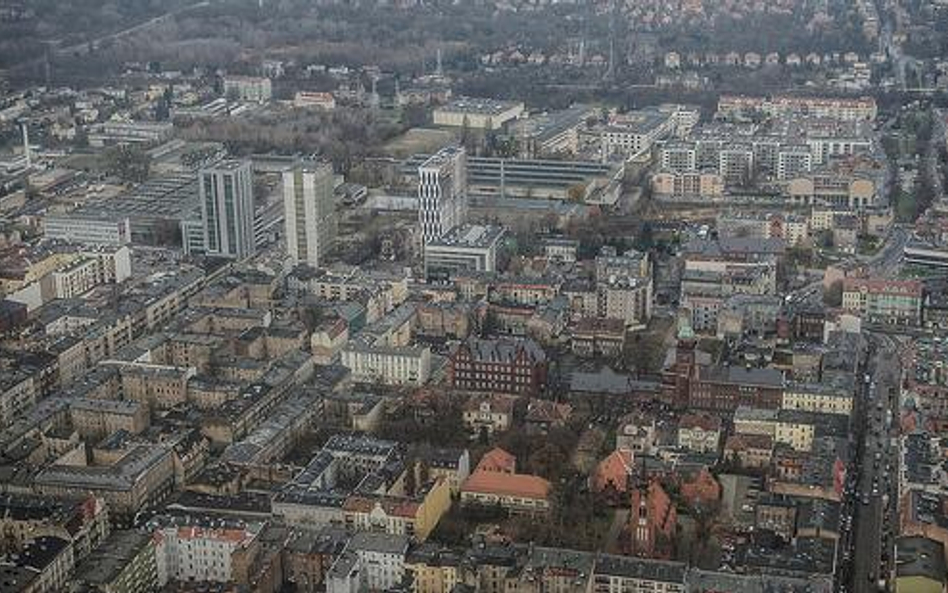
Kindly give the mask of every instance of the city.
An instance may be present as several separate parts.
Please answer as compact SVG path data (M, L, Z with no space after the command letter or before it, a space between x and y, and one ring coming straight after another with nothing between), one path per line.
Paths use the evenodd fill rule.
M0 593L295 592L354 593L931 593L948 591L948 4L939 0L438 1L167 0L13 0L0 4Z

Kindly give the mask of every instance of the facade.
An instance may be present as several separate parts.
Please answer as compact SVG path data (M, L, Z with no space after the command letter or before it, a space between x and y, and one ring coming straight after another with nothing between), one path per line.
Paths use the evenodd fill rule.
M618 356L623 352L626 341L626 327L622 320L610 318L601 318L583 317L571 328L571 349L574 354L587 357L600 356L611 357Z
M379 532L410 537L422 542L427 539L451 504L451 488L448 480L436 478L409 497L399 497L356 495L348 497L342 508L345 524L359 531Z
M725 181L721 174L715 171L671 171L663 170L654 174L651 179L652 191L658 198L683 201L692 200L722 200L725 196Z
M657 480L652 480L646 483L641 483L631 490L631 509L629 515L629 550L632 556L666 559L670 558L673 549L675 535L677 528L677 512L674 504Z
M418 169L419 221L423 245L440 239L452 229L465 221L468 207L467 186L467 159L465 150L460 147L446 147L427 159Z
M225 97L239 101L259 103L266 103L270 101L272 97L272 84L269 78L248 76L226 76L223 81L223 85Z
M457 127L468 127L469 129L489 131L501 129L524 113L524 106L523 102L499 101L491 99L471 98L464 97L454 100L449 103L434 110L433 115L433 121L434 125Z
M707 414L684 414L678 422L678 446L697 453L706 453L717 454L721 437L721 418Z
M547 512L550 507L549 494L551 484L542 478L533 475L476 470L461 486L461 498L462 504L477 506L499 506L512 513L541 514Z
M225 583L235 579L234 566L234 554L239 548L247 546L256 538L263 527L263 523L249 523L203 518L161 516L156 518L155 553L158 564L157 574L160 586L170 581Z
M689 407L709 410L732 411L742 405L766 409L777 409L781 405L784 381L782 372L772 369L746 369L739 367L698 367L691 384Z
M310 161L304 161L294 165L290 170L283 172L284 221L287 251L291 264L305 263L314 268L319 267L327 252L331 250L336 233L337 224L333 192L333 173L329 164Z
M852 414L853 406L854 389L852 385L845 385L839 386L822 383L796 383L790 382L785 388L782 400L781 409L824 413L848 416Z
M369 345L357 342L351 342L342 348L341 363L352 372L353 380L360 382L378 382L388 385L400 385L404 384L423 385L427 382L431 371L431 352L428 347L418 346L395 347L383 345Z
M492 273L497 271L497 257L504 230L502 226L462 224L451 229L439 238L426 241L424 248L425 277L430 280L447 281L454 273L481 272Z
M43 219L44 234L47 238L92 245L124 245L131 242L131 233L130 222L128 218L117 221L110 219L72 213L66 214L48 215Z
M686 564L677 562L654 560L646 560L624 556L603 554L598 557L594 571L592 593L686 593Z
M546 386L547 360L544 351L531 339L500 339L492 340L470 339L456 347L449 358L448 375L450 384L457 389L472 391L485 391L497 393L536 395Z
M77 569L76 579L81 585L102 593L144 593L157 590L159 586L158 580L155 538L150 534L132 530L114 531Z
M489 395L481 397L474 397L466 402L463 412L463 421L475 436L485 432L488 436L505 431L510 428L513 416L514 399L508 396L498 395Z
M873 121L878 113L875 99L870 97L845 98L777 96L771 98L736 95L721 95L718 104L718 113L724 115L759 112L767 114L780 116L807 115L842 120L858 120Z
M174 466L171 448L161 445L140 445L133 448L112 464L103 466L52 465L40 472L35 479L35 489L40 495L67 496L77 491L88 492L103 499L108 504L110 519L114 525L130 525L136 513L146 506L156 506L165 500L172 493L174 482Z
M923 284L918 281L899 281L858 278L846 278L843 282L843 290L842 305L844 309L860 313L868 322L901 325L918 325L921 321L921 310L923 298Z
M249 161L231 160L223 160L201 170L199 177L199 190L204 230L204 239L205 251L208 255L239 259L243 259L254 254L256 250L254 231L254 204L251 165Z

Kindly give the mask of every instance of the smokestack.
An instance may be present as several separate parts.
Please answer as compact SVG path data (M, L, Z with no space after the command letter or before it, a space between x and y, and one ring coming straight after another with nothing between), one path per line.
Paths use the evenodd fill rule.
M31 155L31 150L29 140L28 126L27 122L21 122L21 126L23 141L23 148L26 165L28 168L32 166Z

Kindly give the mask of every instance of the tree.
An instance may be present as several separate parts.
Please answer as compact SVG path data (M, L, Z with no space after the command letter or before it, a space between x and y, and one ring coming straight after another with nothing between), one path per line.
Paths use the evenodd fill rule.
M837 280L824 290L823 297L824 302L827 306L838 307L842 305L843 282L841 280Z
M125 144L121 144L108 148L104 153L105 167L107 172L118 177L127 182L140 183L147 180L150 172L151 160L150 156L140 147Z

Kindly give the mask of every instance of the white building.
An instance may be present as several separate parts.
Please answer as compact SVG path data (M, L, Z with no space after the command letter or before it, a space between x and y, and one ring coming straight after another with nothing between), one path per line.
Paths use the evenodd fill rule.
M227 159L200 170L199 187L206 253L215 256L243 259L255 254L254 221L254 206L251 165L249 161Z
M431 353L428 347L393 347L385 345L369 345L357 342L351 342L342 349L342 365L350 370L353 380L357 382L375 382L388 385L424 385L429 379L431 368Z
M462 147L446 147L426 160L419 168L419 221L421 229L422 241L426 244L440 238L453 228L463 223L467 214L467 176L466 153Z
M455 100L433 111L433 123L437 125L457 127L465 127L478 130L495 130L503 128L506 124L520 117L524 111L524 106L523 102L500 101L491 99L462 97Z
M431 279L447 279L452 273L473 271L478 272L495 272L497 265L497 254L504 231L503 227L490 225L477 225L465 224L454 228L440 238L427 242L424 247L425 277Z
M225 97L231 98L240 101L262 103L266 103L270 101L272 97L272 86L269 78L262 77L240 76L226 76L223 81Z
M170 581L224 583L233 580L232 554L240 547L245 546L254 540L262 529L262 524L236 524L226 520L208 521L197 519L189 520L160 518L161 525L155 532L158 579L162 586Z
M389 590L400 584L405 572L405 558L408 548L408 537L401 535L367 532L357 532L349 542L344 552L338 556L328 571L326 578L326 593L357 593L361 591L380 591Z
M105 218L78 215L73 213L46 216L43 221L44 227L44 235L50 239L57 239L77 243L95 245L124 245L131 242L130 220L126 218L119 221Z
M306 263L315 268L319 267L320 263L331 248L336 234L336 220L333 193L333 173L329 164L310 161L303 161L283 173L284 220L287 252L293 265Z

